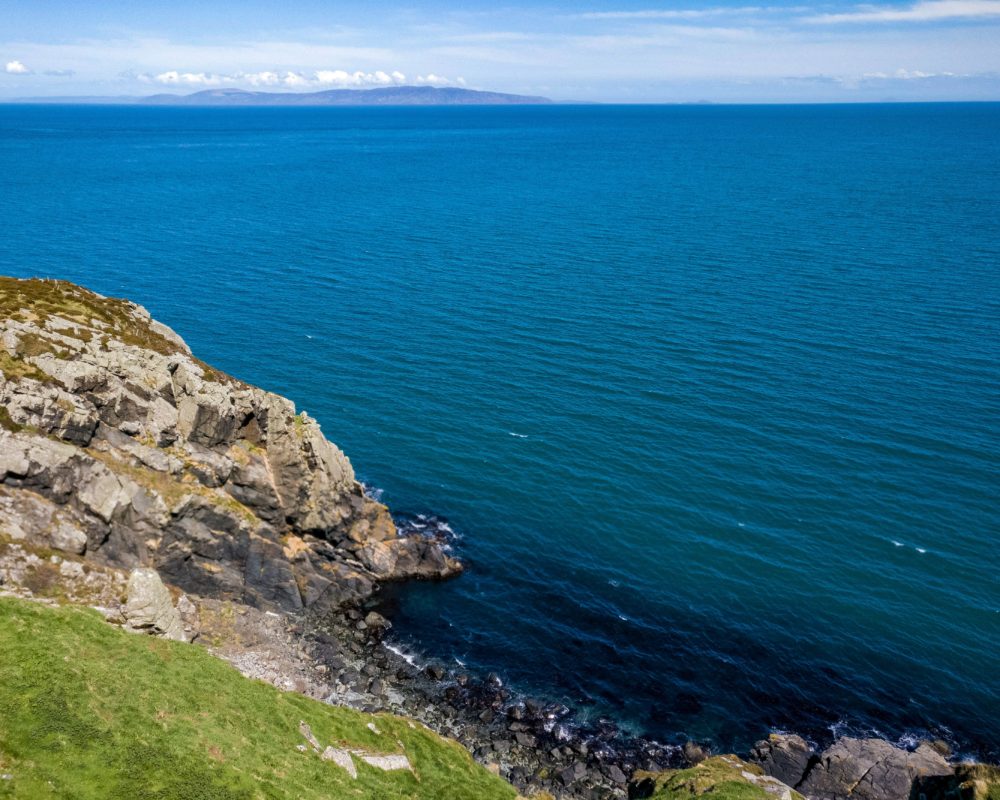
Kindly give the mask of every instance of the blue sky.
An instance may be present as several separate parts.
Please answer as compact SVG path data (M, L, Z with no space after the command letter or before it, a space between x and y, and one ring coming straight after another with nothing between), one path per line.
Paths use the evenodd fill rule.
M561 100L640 102L710 101L731 102L1000 99L1000 0L926 0L861 4L843 2L743 0L589 0L528 5L484 0L376 3L180 0L170 2L59 0L0 1L0 97L184 92L219 86L292 91L423 83L546 95Z

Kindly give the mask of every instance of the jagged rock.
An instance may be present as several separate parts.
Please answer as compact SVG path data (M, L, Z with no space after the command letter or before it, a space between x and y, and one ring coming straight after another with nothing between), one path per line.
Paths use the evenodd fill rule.
M606 774L614 783L622 785L627 784L627 777L623 771L617 765L613 764L607 768Z
M146 633L180 641L190 641L180 614L174 606L169 592L155 570L139 568L132 571L129 578L127 600L123 613L125 620L125 629L135 632Z
M778 734L770 734L769 738L757 742L750 754L750 760L760 766L766 774L776 778L793 787L798 786L815 759L815 750L803 739L798 735Z
M288 400L220 374L194 358L179 336L133 303L105 298L65 282L0 279L0 488L33 494L61 513L67 524L48 533L31 521L30 501L14 503L8 527L24 532L32 544L86 554L89 559L122 568L151 567L184 591L276 609L331 608L371 596L379 580L450 577L462 569L435 540L421 536L400 537L386 507L366 496L347 457L324 437L317 423Z
M37 545L82 556L87 546L87 535L78 516L31 491L25 490L16 491L0 484L0 532L14 541L29 541ZM0 433L0 445L3 440Z
M178 599L176 607L177 611L182 623L186 641L192 641L197 638L201 631L200 620L197 607L186 594L182 594Z
M925 743L912 752L901 749L884 740L842 738L821 754L799 786L799 792L815 800L839 800L843 798L858 798L862 800L908 800L916 780L936 776L950 776L955 772L942 755Z
M559 779L562 784L567 787L586 776L587 772L586 766L580 762L576 762L559 772Z
M385 579L399 579L414 578L435 579L452 576L460 573L462 569L460 562L447 556L434 541L417 536L373 542L362 548L358 554L367 567L378 577Z

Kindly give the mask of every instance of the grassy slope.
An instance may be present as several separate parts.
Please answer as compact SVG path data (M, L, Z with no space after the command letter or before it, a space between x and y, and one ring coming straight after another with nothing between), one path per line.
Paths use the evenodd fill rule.
M147 800L209 800L345 798L513 799L515 790L474 763L464 748L402 718L333 707L241 677L233 668L196 646L127 634L105 623L95 611L70 607L56 608L0 597L0 771L13 777L0 780L0 797ZM311 752L300 752L299 720L307 721L322 744L360 746L374 753L406 752L415 771L382 772L358 761L358 780ZM367 728L368 722L375 722L379 735Z

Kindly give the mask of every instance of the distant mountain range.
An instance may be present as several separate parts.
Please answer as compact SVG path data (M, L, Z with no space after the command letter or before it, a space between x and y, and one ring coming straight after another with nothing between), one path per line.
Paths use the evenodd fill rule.
M144 97L84 97L26 98L20 102L41 103L45 102L128 105L191 106L411 106L546 104L553 102L549 98L482 91L451 87L409 86L395 86L360 90L338 89L304 93L249 91L234 88L210 89L186 95L160 94Z

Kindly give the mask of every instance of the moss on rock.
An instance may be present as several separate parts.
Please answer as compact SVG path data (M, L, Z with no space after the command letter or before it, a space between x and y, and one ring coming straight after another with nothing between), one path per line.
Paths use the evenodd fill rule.
M803 800L801 795L776 779L766 776L758 766L751 765L732 755L711 757L695 766L687 769L658 772L635 772L630 788L630 797L658 800L686 800L708 794L714 800Z

